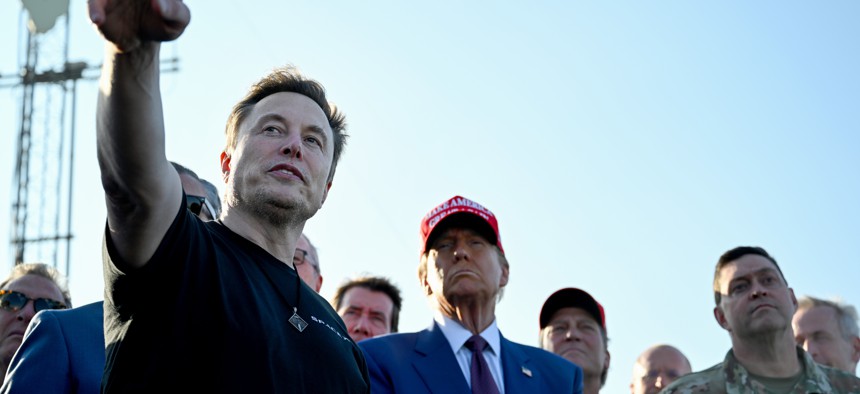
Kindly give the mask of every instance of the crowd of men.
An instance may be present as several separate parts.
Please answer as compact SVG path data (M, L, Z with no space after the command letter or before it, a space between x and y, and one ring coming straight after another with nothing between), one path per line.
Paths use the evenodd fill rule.
M504 337L495 309L510 278L510 268L495 213L462 195L452 197L425 213L419 225L418 281L433 315L426 329L416 332L397 332L402 302L400 288L383 276L347 278L328 301L318 294L323 282L318 251L303 232L305 224L324 205L347 139L345 117L328 101L323 86L290 68L280 68L260 79L234 107L228 119L221 168L226 190L221 201L212 185L184 167L165 159L164 127L159 88L159 42L178 38L190 21L190 12L182 1L89 1L89 17L107 42L97 114L98 155L107 208L103 253L105 301L74 308L63 276L47 264L19 264L0 286L0 358L6 373L0 392L143 393L169 391L210 392L443 393L598 393L606 382L611 356L604 306L582 288L562 288L549 295L539 312L539 347L516 343ZM854 375L860 352L856 310L848 305L807 297L797 300L775 259L760 247L740 246L719 257L714 273L715 319L733 341L723 362L695 373L681 350L664 343L647 348L634 362L631 393L860 393L860 380Z

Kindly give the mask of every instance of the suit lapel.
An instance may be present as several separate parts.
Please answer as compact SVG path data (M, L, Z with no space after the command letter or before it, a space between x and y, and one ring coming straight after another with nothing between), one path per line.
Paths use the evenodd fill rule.
M538 383L540 378L537 374L540 372L534 369L530 365L530 357L523 352L519 346L501 336L501 349L502 369L504 376L505 391L511 393L536 393L539 389Z
M415 347L416 357L412 364L431 393L471 393L470 389L448 342L441 331L435 323L430 327L418 333Z

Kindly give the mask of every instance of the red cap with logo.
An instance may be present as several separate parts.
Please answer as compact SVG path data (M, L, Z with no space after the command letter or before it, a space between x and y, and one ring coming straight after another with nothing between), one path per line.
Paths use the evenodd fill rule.
M486 237L489 242L497 246L502 253L504 253L500 236L496 217L490 210L471 200L460 196L455 196L431 210L421 221L420 234L420 254L425 253L433 236L437 235L434 231L442 228L457 227L473 229Z

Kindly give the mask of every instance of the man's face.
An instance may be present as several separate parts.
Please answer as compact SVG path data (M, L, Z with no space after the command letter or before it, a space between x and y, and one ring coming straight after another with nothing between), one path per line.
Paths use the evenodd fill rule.
M816 362L854 374L860 353L860 338L853 341L847 340L842 333L838 322L836 312L831 306L814 306L798 310L792 321L797 344L805 349L813 358Z
M187 196L194 196L207 198L207 191L204 185L200 181L189 175L184 173L179 174L183 190L184 190ZM205 221L210 221L215 219L213 212L210 212L206 204L202 204L198 217Z
M310 287L318 293L320 290L322 283L322 277L315 266L319 263L317 261L313 261L313 257L310 252L311 246L303 234L298 240L293 261L296 270L301 279Z
M356 286L351 288L344 293L338 313L344 322L352 339L356 342L391 332L391 320L394 306L392 300L385 293L371 290L363 287Z
M643 354L634 367L633 377L630 388L632 394L656 394L678 378L691 372L688 362L683 355L674 348L666 346L667 347L657 347Z
M27 326L35 313L33 301L28 301L19 311L10 311L0 308L0 356L5 364L7 365L20 345ZM22 293L31 299L46 298L66 304L61 291L50 279L35 275L25 275L8 283L4 289Z
M542 333L542 344L544 349L563 357L581 367L586 379L598 379L605 368L609 366L609 353L605 347L599 323L587 312L581 308L565 307L556 311Z
M475 231L467 228L450 228L443 231L429 247L426 265L426 274L421 280L426 293L433 295L444 313L453 311L452 306L474 302L495 304L497 296L508 280L508 268L501 264L498 249Z
M722 295L720 303L713 311L719 324L736 338L749 338L763 334L781 332L790 328L790 322L797 305L793 292L782 279L774 264L765 257L753 254L747 254L727 264L720 270L719 277L720 291Z
M240 125L235 150L222 153L221 161L228 188L225 204L231 207L240 207L279 226L289 223L302 223L313 215L321 206L331 185L328 178L332 163L334 141L332 131L322 110L314 101L304 95L288 92L280 92L268 96L256 104L248 116Z

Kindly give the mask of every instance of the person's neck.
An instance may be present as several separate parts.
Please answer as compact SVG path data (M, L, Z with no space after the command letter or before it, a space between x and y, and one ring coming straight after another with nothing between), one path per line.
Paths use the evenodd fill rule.
M265 220L238 209L225 207L220 218L221 223L232 231L260 247L279 260L292 267L296 244L303 230L303 225L298 227L278 227Z
M583 385L583 394L598 394L601 387L600 378L599 374L596 376L584 376Z
M793 376L800 372L801 364L798 358L794 339L790 328L782 331L763 334L746 338L738 338L732 335L733 353L738 362L752 374L772 378L785 378Z
M469 302L460 302L455 305L451 304L442 306L442 313L448 317L456 321L473 334L478 334L484 331L492 324L495 319L495 302L481 302L473 300Z

